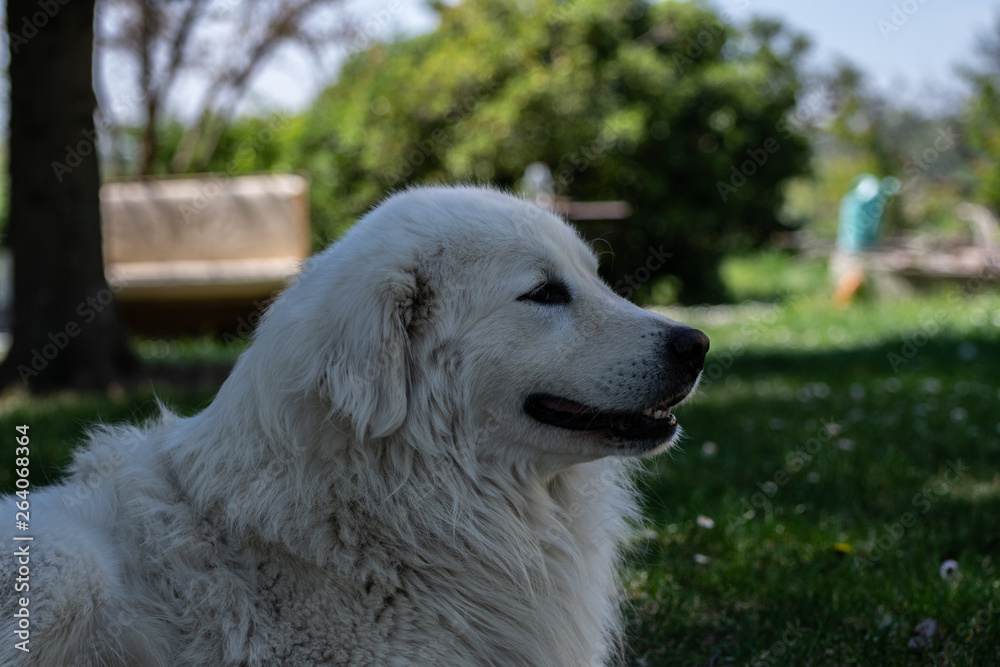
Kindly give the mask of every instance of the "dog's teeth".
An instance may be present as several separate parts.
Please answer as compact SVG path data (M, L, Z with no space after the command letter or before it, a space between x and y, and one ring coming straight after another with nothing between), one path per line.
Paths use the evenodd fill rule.
M653 419L660 420L669 418L671 415L669 408L662 408L654 407L642 411L642 414Z

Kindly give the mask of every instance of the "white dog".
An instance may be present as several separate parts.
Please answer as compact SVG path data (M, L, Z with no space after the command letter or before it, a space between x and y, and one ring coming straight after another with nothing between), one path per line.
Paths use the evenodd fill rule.
M664 450L679 430L670 409L693 390L709 344L703 333L645 311L618 297L598 277L595 256L564 221L520 199L491 190L463 187L412 190L392 197L358 223L342 240L309 262L300 279L271 305L252 342L210 406L192 419L167 415L146 427L101 427L77 455L65 483L30 494L31 542L12 542L15 497L4 505L7 552L22 548L29 573L18 590L18 558L8 554L0 568L0 663L42 665L497 665L580 666L606 663L620 642L620 597L615 570L634 506L625 461Z

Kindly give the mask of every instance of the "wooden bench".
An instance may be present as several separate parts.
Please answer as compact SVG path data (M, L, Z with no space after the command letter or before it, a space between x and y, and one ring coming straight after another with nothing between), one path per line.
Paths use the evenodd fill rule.
M307 180L296 175L255 175L235 177L178 178L104 184L100 192L106 277L133 331L159 335L231 331L261 312L268 299L298 273L302 262L311 252Z
M182 301L266 297L292 278L311 251L308 206L308 186L306 180L296 175L257 175L226 178L222 177L187 178L111 183L101 188L101 206L106 276L120 301Z

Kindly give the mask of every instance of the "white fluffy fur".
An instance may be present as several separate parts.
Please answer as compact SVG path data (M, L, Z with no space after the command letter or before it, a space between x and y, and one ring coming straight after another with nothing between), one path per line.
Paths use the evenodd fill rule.
M634 507L627 471L629 457L644 453L596 432L564 431L525 416L521 404L531 391L550 391L608 409L635 408L651 395L647 380L621 370L657 361L653 332L671 323L620 300L597 278L594 255L561 220L511 196L474 188L434 188L397 194L361 221L339 242L309 262L301 277L269 309L245 354L208 409L189 419L165 413L155 424L97 428L77 454L66 482L31 494L30 593L13 594L14 560L5 556L0 571L0 664L83 665L594 665L606 663L620 639L620 597L614 570ZM544 306L516 299L553 273L568 283L575 296L570 308ZM16 651L12 613L20 596L30 598L31 653ZM3 504L5 543L12 546L13 500ZM36 446L45 446L42 423L33 428Z

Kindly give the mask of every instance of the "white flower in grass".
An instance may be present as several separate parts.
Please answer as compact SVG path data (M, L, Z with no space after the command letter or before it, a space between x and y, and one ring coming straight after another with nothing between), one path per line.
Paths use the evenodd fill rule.
M926 618L918 624L911 633L908 643L909 649L917 649L930 648L938 634L938 625L935 619L931 618Z
M962 576L959 565L954 559L949 559L942 562L940 566L940 575L943 580L951 582L956 582L960 581Z
M697 516L697 523L700 527L708 529L714 528L715 524L714 520L708 516L702 515Z
M694 559L697 564L702 565L708 565L711 561L711 557L699 553L694 555Z
M828 384L820 382L810 383L809 387L812 394L818 398L825 399L830 395L831 390Z

